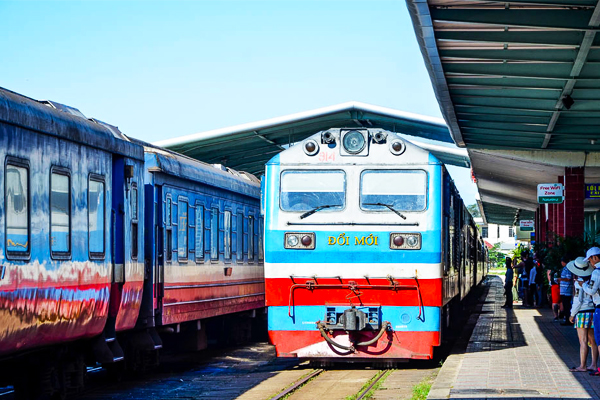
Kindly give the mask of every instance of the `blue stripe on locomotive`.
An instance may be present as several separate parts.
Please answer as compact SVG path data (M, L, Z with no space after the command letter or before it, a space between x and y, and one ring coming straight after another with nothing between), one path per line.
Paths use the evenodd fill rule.
M421 315L419 319L419 306L380 306L380 315L381 321L387 321L391 323L392 328L396 331L440 331L440 307L423 307ZM315 322L325 320L326 306L318 306L293 306L291 309L291 316L288 315L289 310L287 306L272 306L268 308L268 331L312 331L317 330ZM356 307L360 310L362 307Z
M352 231L345 232L350 241L348 246L332 245L328 244L329 237L337 238L344 227L340 227L340 230L332 231L316 231L316 242L314 250L296 250L284 248L284 241L285 231L270 230L266 232L266 240L270 245L270 250L267 256L267 262L280 263L323 263L327 262L346 263L439 263L441 259L440 229L422 232L422 250L389 250L389 231L362 231L358 232ZM356 239L371 236L378 236L378 245L364 245L356 246ZM402 227L402 231L412 232L409 228ZM331 258L334 253L336 258ZM328 229L333 228L328 225ZM300 228L300 232L305 231Z

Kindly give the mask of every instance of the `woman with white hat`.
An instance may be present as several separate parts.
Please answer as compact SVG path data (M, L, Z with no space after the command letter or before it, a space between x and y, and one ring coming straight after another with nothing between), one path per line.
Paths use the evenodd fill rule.
M566 267L576 278L574 282L574 291L573 302L570 315L570 322L573 323L577 331L580 344L580 366L569 369L572 372L577 372L596 371L598 367L598 348L595 341L593 329L594 325L593 317L595 309L594 303L591 295L587 294L582 288L583 284L588 281L593 271L593 269L583 257L578 257L577 259L568 263ZM586 363L589 351L588 348L588 342L592 350L592 361L591 366L586 367Z

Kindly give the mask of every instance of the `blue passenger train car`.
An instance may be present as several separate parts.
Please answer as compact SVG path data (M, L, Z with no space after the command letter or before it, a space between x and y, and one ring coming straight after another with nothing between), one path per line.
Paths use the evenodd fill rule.
M34 100L0 88L0 328L0 384L13 384L20 398L61 397L82 388L87 365L101 364L115 373L127 369L142 370L157 363L164 336L199 349L207 346L206 325L247 327L258 310L264 310L262 222L259 210L260 184L254 176L222 167L209 165L126 137L114 126L86 117L76 109L55 102Z

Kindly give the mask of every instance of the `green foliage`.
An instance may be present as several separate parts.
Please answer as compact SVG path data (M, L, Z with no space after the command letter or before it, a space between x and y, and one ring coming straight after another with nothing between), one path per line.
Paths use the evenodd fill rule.
M502 243L497 243L489 250L488 254L490 263L499 267L503 267L504 266L505 258L505 254L499 251L501 244Z
M559 235L557 242L551 241L544 243L536 244L536 251L539 252L545 266L555 272L559 272L562 268L560 261L563 255L568 255L570 259L574 259L580 256L585 256L587 249L594 246L600 246L594 239L588 236L586 237L560 237Z
M427 397L431 388L432 384L432 378L428 377L413 387L413 394L411 398L411 400L423 400L427 399Z
M467 210L470 212L473 217L481 217L480 211L478 205L476 204L472 204L467 206Z
M524 251L530 250L524 244L520 243L517 247L509 252L509 256L510 256L512 260L516 259L520 261L521 253Z

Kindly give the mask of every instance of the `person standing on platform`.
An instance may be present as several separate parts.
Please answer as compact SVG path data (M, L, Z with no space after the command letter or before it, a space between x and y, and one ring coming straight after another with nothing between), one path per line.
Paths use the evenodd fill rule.
M513 308L513 285L514 273L513 269L512 260L510 257L506 257L505 261L506 265L505 283L504 284L506 300L502 308Z
M567 264L567 268L575 276L573 302L570 314L570 322L575 324L580 344L580 366L570 368L570 372L577 372L596 371L598 367L598 348L594 336L594 325L593 316L595 311L595 307L592 296L586 293L582 288L585 283L590 280L593 268L589 264L583 257L578 257L575 261L571 261ZM590 367L586 367L589 350L588 343L592 350L592 359Z
M523 290L522 301L522 305L525 307L530 307L531 305L529 298L529 281L530 269L527 268L528 262L528 258L529 254L527 250L521 251L521 258L522 260L517 266L519 273Z
M583 291L589 295L591 295L595 306L594 319L597 322L594 325L594 336L597 344L600 344L600 248L596 247L592 247L587 251L585 261L587 261L596 268L593 270L590 281L582 285ZM597 370L592 374L600 376L600 370Z
M547 271L548 276L548 280L551 286L551 299L552 309L554 316L554 322L558 321L561 314L560 303L560 286L557 280L558 278L558 273L553 273L549 268Z
M529 276L529 291L530 297L528 300L528 302L530 306L534 306L534 302L536 307L539 307L539 299L537 295L537 287L536 283L537 277L537 269L534 264L534 266L530 269Z
M560 285L560 292L562 308L562 313L561 317L563 320L560 325L570 325L569 319L569 313L571 308L571 304L573 293L573 276L566 266L570 260L568 256L564 255L561 261L563 268L561 272L560 277L558 280Z

